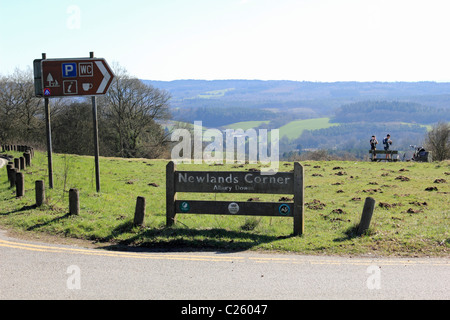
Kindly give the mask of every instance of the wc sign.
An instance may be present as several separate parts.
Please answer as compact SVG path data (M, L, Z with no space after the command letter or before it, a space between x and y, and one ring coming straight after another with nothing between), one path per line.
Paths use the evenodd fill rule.
M105 60L100 58L79 58L77 59L39 59L34 61L35 87L36 96L50 98L54 97L75 96L92 96L105 94L110 86L114 78L114 74Z
M93 75L93 63L91 62L87 62L83 63L79 63L79 76L82 77L92 77Z

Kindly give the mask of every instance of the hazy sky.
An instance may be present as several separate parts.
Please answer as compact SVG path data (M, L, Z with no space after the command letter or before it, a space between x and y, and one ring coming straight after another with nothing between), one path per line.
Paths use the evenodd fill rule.
M32 61L45 52L48 58L88 57L90 51L112 63L116 62L127 69L129 73L142 79L161 80L190 79L241 79L327 81L450 81L450 0L191 0L73 0L69 1L33 0L0 0L0 74L9 74L17 67L22 69L32 65Z

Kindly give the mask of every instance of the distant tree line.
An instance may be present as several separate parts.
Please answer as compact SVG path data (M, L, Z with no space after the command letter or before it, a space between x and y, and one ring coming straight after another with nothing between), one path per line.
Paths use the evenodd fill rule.
M170 142L170 138L159 122L170 119L169 104L170 94L166 91L146 85L138 79L129 75L122 67L115 65L114 70L116 77L107 94L97 98L100 154L104 156L156 158L169 155L168 147ZM17 70L11 75L0 77L0 143L18 143L32 145L38 148L45 149L46 141L44 107L43 99L34 97L33 72L29 69L25 71ZM90 99L50 98L52 137L53 152L87 155L93 155L93 114Z
M409 123L432 124L441 121L450 121L450 113L449 109L429 107L417 103L393 101L364 101L360 102L344 105L337 109L334 116L330 121L336 123L373 122L380 122L384 123L389 122L404 122Z
M339 126L334 126L329 128L316 130L306 130L300 138L296 142L308 148L319 145L331 149L342 149L346 150L363 149L370 149L369 142L372 135L376 136L379 143L378 148L382 148L382 140L388 134L390 134L394 143L395 149L407 149L410 144L421 144L428 129L419 125L380 124L358 123L351 124L343 124Z
M230 107L226 108L216 107L200 107L198 108L180 108L176 110L176 120L192 123L195 121L202 121L204 127L217 128L222 127L237 122L259 120L259 121L266 120L271 120L277 117L277 114L271 111L251 108L239 107Z

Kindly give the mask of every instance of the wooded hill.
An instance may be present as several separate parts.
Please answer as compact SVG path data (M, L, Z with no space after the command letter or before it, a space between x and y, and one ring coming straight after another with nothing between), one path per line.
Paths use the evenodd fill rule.
M378 112L379 108L389 108L392 121L409 122L424 124L431 124L437 119L449 119L450 109L450 83L422 82L341 82L327 83L284 81L239 80L217 80L211 81L197 80L155 81L143 80L147 83L157 88L169 91L172 97L170 103L174 120L186 121L191 123L196 120L202 120L204 125L208 127L220 127L240 121L273 120L281 116L291 120L327 117L335 117L335 122L347 122L374 121L375 118L386 122L383 112ZM355 113L349 118L351 112Z
M450 109L432 107L422 105L417 103L393 101L362 101L360 102L344 105L336 110L331 122L338 123L366 122L370 123L377 122L387 123L388 122L404 122L409 123L432 124L442 120L446 121L450 121Z
M144 81L154 86L169 91L173 97L170 102L173 119L190 123L201 120L204 127L221 128L233 127L236 122L250 121L261 124L254 128L276 129L298 120L321 118L329 118L331 123L336 125L326 128L298 128L298 137L281 137L280 150L284 153L301 152L306 149L323 149L347 152L363 157L367 152L369 138L375 134L380 142L388 132L392 135L396 149L407 150L410 144L417 145L422 143L428 129L431 125L440 121L450 121L450 83L422 82L342 82L328 83L281 81L239 80L217 80L213 81L194 80L167 81Z

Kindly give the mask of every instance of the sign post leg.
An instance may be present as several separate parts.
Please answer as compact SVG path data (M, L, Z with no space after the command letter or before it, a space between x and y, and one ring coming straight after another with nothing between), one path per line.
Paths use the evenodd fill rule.
M45 114L46 128L47 148L48 164L49 186L50 189L53 189L53 171L52 150L51 128L50 115L49 99L44 97L45 106ZM42 59L45 60L46 58L46 53L42 53Z
M176 167L174 162L170 161L166 167L166 226L169 227L173 225L176 221L175 204L177 197L175 190L175 175Z
M52 152L52 148L51 129L50 116L49 99L45 97L45 112L46 126L47 146L48 164L49 186L50 189L53 189L53 169Z
M98 132L98 122L97 115L96 96L92 97L93 123L94 141L95 163L96 185L96 191L99 192L101 191L100 183L99 162L99 153Z
M304 171L303 167L297 161L294 164L294 219L294 236L302 235L304 231L304 204L303 206L304 200L304 180L303 182Z
M95 163L96 185L96 191L99 192L101 191L100 183L99 162L99 152L98 131L98 116L96 101L96 97L92 95L92 101L93 119L93 123L94 143ZM90 58L94 58L94 53L90 51Z

